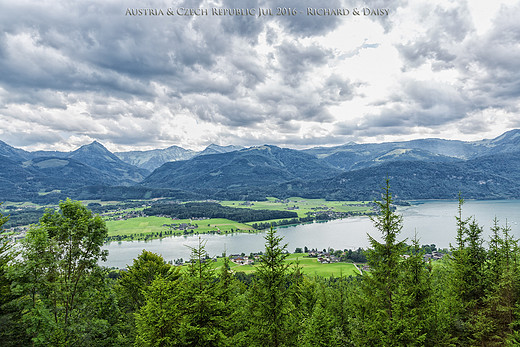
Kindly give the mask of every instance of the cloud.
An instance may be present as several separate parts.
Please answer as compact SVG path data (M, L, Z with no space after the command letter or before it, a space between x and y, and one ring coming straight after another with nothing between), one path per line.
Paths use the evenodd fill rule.
M516 124L512 115L519 110L520 80L520 25L515 15L520 9L519 5L499 4L485 31L478 28L472 2L426 1L371 2L370 8L391 8L389 17L353 16L311 16L306 14L306 8L324 8L323 2L288 0L282 4L271 0L173 1L152 0L146 3L146 8L271 8L275 15L279 6L298 9L298 15L275 16L125 16L128 6L138 6L121 0L77 2L61 0L53 2L14 2L4 5L0 17L0 121L4 127L0 139L30 148L69 148L74 144L95 139L118 149L174 145L199 148L211 142L223 143L222 137L241 145L271 143L288 146L311 144L337 144L344 140L373 140L382 136L415 136L434 133L452 137L458 134L487 134L503 128L492 124L492 112L501 116L511 128ZM357 2L336 0L326 4L327 8L351 8L360 6Z

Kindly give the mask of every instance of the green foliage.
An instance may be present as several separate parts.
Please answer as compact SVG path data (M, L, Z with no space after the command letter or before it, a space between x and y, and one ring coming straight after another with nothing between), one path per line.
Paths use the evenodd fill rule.
M158 204L144 210L143 212L149 216L164 215L181 219L198 218L202 217L211 218L223 218L228 219L242 223L283 218L298 218L298 213L290 211L268 210L259 210L240 208L235 208L223 206L217 203L199 202L192 202L183 204Z
M430 301L431 289L428 271L423 259L417 239L413 240L413 249L408 259L404 260L405 248L405 241L398 241L397 237L402 227L402 217L396 214L392 207L392 197L388 178L383 191L382 201L375 201L380 210L378 215L371 218L375 227L381 232L383 242L378 242L375 238L368 236L372 247L366 252L370 271L363 279L361 287L363 291L359 293L359 303L355 303L357 314L354 320L357 328L354 332L354 337L367 345L399 346L404 345L424 345L432 326L430 320L431 312Z
M162 256L149 251L143 250L141 254L134 260L132 265L128 266L127 271L123 272L118 282L118 292L121 300L130 311L135 312L144 304L145 300L143 291L148 286L158 277L176 279L179 275L178 268L173 267L165 262Z
M140 309L135 319L136 325L136 335L135 346L163 346L180 345L180 337L178 333L179 321L182 318L177 295L179 289L178 282L158 276L144 292L145 303Z
M164 346L173 345L196 346L215 346L222 345L226 338L223 331L224 314L224 305L219 296L219 290L212 267L208 259L203 242L199 240L199 247L193 248L188 270L178 279L171 276L163 277L159 275L144 291L145 302L136 315L136 345L143 346Z
M3 225L7 222L9 218L4 216L0 212L0 311L2 306L2 305L9 301L10 301L11 292L10 291L10 281L7 277L7 267L9 262L14 258L15 254L12 249L14 245L4 233Z
M251 294L251 327L249 333L256 346L278 346L295 343L296 335L296 324L293 319L294 305L291 300L292 290L296 287L293 282L295 276L290 270L290 265L284 262L288 255L286 251L287 244L282 244L282 238L276 235L275 228L270 228L265 237L266 243L264 252L260 259L260 263L255 272L256 277Z
M105 289L104 274L96 263L106 257L106 251L102 251L101 247L107 232L104 222L99 216L92 216L91 212L78 202L68 200L59 204L59 211L48 210L40 220L40 224L30 230L21 244L21 259L13 271L15 292L20 296L19 303L26 311L23 321L35 345L45 344L62 345L81 344L104 331L113 337L115 332L110 332L108 320L99 316L100 312L93 309L100 300L105 305L114 299L109 295L100 295ZM94 320L96 324L88 324Z
M324 266L312 258L297 259L301 254L289 255L282 239L272 227L265 237L265 248L258 265L240 268L226 257L215 261L208 256L202 239L192 250L190 262L182 267L168 265L160 255L144 250L124 272L100 268L97 263L106 255L100 248L107 232L104 223L79 203L68 200L61 203L59 211L47 211L20 244L18 258L5 238L0 240L0 345L5 346L31 345L82 346L429 346L516 346L520 340L520 271L518 242L507 223L502 227L495 219L487 250L482 237L483 229L474 218L463 218L461 197L457 217L456 242L449 255L438 261L424 262L424 252L436 249L435 245L420 246L416 236L408 246L397 239L403 222L393 207L388 179L380 202L376 202L380 212L372 220L381 234L382 243L370 236L370 250L331 250L335 255L351 259L366 255L370 269L361 276L311 276L307 266ZM235 270L255 271L250 275ZM0 216L0 228L7 218Z
M454 329L453 333L464 343L476 343L476 340L482 340L486 330L490 327L488 323L482 320L485 316L481 315L484 305L486 282L486 251L483 246L483 240L481 235L483 231L474 218L462 219L462 206L464 202L462 198L459 198L459 212L456 218L457 222L457 246L452 249L452 274L451 281L452 291L457 300L458 306L454 307L456 314L456 324L452 325Z

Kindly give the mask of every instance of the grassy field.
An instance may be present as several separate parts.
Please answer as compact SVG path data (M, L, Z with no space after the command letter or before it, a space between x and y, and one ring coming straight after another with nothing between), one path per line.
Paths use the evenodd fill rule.
M164 217L141 217L122 219L129 214L141 211L151 200L141 200L133 202L142 202L143 206L125 208L108 212L103 215L107 225L109 237L120 236L128 237L132 235L146 235L150 238L156 238L164 236L164 232L168 231L175 235L205 233L253 232L255 228L251 227L255 223L263 223L267 224L280 222L281 219L251 222L244 224L225 219L191 220L174 220ZM331 219L344 218L343 213L365 214L371 212L371 207L367 202L359 201L327 201L323 199L306 199L298 197L293 197L283 200L271 197L264 201L254 201L250 202L240 201L219 201L221 205L237 208L243 208L273 210L289 210L297 213L299 219L313 213L320 213L335 212L329 215ZM4 209L9 206L22 209L29 208L38 208L44 206L25 202L7 202L1 207L7 215L9 211ZM185 232L181 230L173 230L163 224L173 224L188 223L199 225L194 229L189 229ZM86 200L81 202L85 205L92 203L98 203L104 206L122 203L117 201ZM47 205L43 207L56 207Z
M140 207L111 212L105 218L109 232L108 236L140 234L156 234L171 230L166 224L172 224L189 223L199 225L194 229L189 229L185 232L181 230L174 230L173 234L179 235L186 234L208 233L253 232L254 228L251 226L254 222L244 224L225 219L191 220L174 220L164 217L152 217L154 216L130 218L123 220L113 220L127 213L142 210ZM244 208L274 210L291 210L298 213L298 217L307 217L308 213L320 211L329 211L351 213L366 213L371 211L371 207L366 202L348 201L327 201L323 199L306 199L294 197L281 201L275 198L270 198L266 201L256 201L252 202L236 201L221 201L220 203L224 206L239 208ZM279 218L275 220L259 221L265 223L278 222Z
M105 221L108 229L108 236L154 233L164 232L171 229L165 225L186 223L185 224L199 225L197 229L192 229L194 233L204 233L220 231L222 233L228 233L232 231L253 231L253 228L247 225L224 219L188 220L190 219L178 220L172 220L171 218L163 217L147 216L149 217L142 217L130 218L126 220L113 220ZM183 230L175 230L175 234L183 234Z
M291 254L286 260L286 262L294 264L298 258L299 264L303 273L309 276L333 277L348 276L354 276L360 274L353 263L342 263L322 264L318 263L317 259L306 257L306 254ZM250 273L254 272L257 265L238 265L231 262L230 265L232 271L239 272ZM217 270L222 264L224 259L219 258L216 264Z
M293 197L283 200L282 200L271 197L264 201L255 201L247 203L243 201L220 201L221 205L238 208L264 209L267 210L290 210L296 212L300 218L302 217L306 217L308 213L319 211L329 211L351 213L367 213L372 211L371 206L365 201L328 201L324 199L306 199L298 197Z

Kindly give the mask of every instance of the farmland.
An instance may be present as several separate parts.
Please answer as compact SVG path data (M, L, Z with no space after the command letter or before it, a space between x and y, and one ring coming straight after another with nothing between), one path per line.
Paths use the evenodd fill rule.
M312 277L314 276L327 277L354 276L360 273L359 272L354 264L352 263L341 262L328 264L322 264L318 262L316 258L307 257L303 252L299 254L290 254L285 261L294 265L298 261L302 272L307 275ZM243 272L247 274L253 273L258 265L240 265L230 262L230 267L233 272ZM218 257L216 265L217 269L223 264L223 259Z

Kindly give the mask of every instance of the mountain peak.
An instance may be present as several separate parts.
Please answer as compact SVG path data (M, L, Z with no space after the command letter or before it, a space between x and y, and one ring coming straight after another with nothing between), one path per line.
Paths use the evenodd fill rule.
M489 142L494 144L506 142L513 142L515 143L520 142L520 129L514 129L509 131L508 131L493 139L489 141Z
M239 150L243 148L243 147L232 145L222 146L214 144L210 144L202 151L197 155L203 155L224 153L226 153Z

